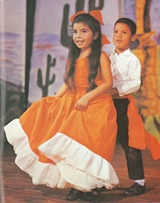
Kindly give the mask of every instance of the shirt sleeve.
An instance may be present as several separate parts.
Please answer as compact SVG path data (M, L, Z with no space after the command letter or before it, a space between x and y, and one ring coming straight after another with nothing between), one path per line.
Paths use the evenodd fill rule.
M138 58L136 57L134 57L130 62L128 65L128 77L127 77L128 79L124 81L125 82L121 85L123 86L119 86L117 87L119 94L119 96L122 96L136 92L140 88L141 80L141 66Z

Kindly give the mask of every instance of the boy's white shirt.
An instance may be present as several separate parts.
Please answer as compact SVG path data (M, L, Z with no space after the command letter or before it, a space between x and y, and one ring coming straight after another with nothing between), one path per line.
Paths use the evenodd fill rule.
M109 56L109 57L111 61L111 68L113 79L113 89L115 86L118 90L119 94L119 96L122 96L136 92L140 88L141 80L141 66L139 60L130 50L131 49L128 49L122 53L121 53L118 55L114 50Z

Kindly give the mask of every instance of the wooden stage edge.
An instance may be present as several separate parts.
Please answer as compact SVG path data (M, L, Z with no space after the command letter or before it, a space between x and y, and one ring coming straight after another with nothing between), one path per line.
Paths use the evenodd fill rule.
M57 202L62 203L66 203L65 197L69 190L70 189L55 189L49 188L45 186L40 185L36 186L32 184L31 179L28 174L22 171L14 164L15 155L12 147L6 141L3 146L3 150L2 155L0 158L0 202L3 203L51 203L55 203ZM120 180L120 186L112 190L106 190L101 193L100 197L92 202L104 202L102 203L111 202L116 202L114 203L123 202L160 202L160 160L154 161L148 149L142 151L144 167L146 183L146 193L142 195L134 197L125 197L123 194L124 189L132 185L133 181L129 180L127 171L126 162L123 150L119 144L116 144L114 155L112 162L112 164L117 173ZM82 200L72 201L73 202L83 202Z

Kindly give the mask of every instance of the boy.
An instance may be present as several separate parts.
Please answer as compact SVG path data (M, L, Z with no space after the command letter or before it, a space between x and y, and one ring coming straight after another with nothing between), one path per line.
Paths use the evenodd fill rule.
M129 178L135 181L133 185L129 188L124 191L124 194L128 196L134 196L142 194L145 192L145 183L141 151L139 148L129 147L129 132L128 134L129 127L129 120L127 115L128 107L130 102L126 95L130 94L134 92L138 91L141 81L141 67L138 59L135 55L130 52L130 47L131 43L137 38L136 31L136 24L131 20L127 18L119 18L115 23L114 27L113 42L115 46L115 51L111 53L109 57L111 61L111 67L113 79L113 87L111 91L111 95L112 95L115 107L117 111L117 121L118 129L117 136L120 143L125 153L127 163Z

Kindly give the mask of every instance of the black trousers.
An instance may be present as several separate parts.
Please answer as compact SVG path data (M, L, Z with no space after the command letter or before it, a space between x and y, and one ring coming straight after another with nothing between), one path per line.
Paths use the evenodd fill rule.
M129 179L135 180L142 179L144 178L144 174L142 158L141 151L140 149L133 148L129 146L128 145L128 124L129 124L127 115L127 111L129 103L129 101L126 97L125 99L113 99L114 104L117 111L117 121L118 129L117 136L120 143L125 153L127 163Z

